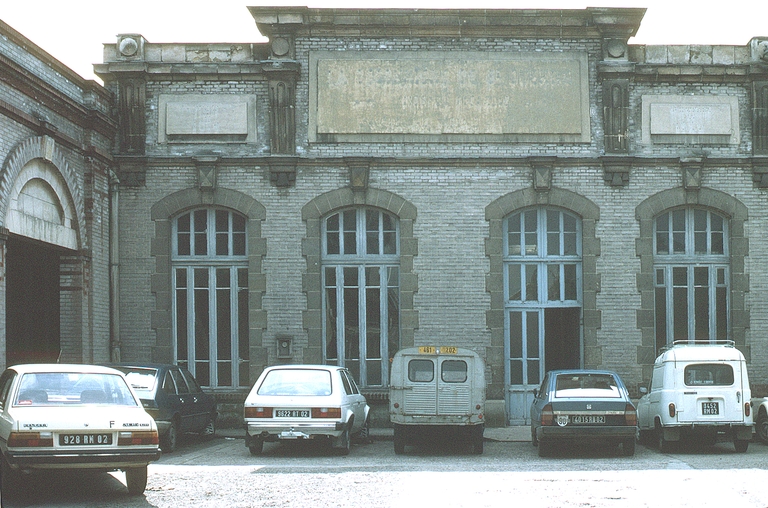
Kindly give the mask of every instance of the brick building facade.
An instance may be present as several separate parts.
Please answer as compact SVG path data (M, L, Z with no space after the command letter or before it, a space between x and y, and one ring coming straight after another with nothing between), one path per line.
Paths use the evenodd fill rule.
M525 423L531 392L547 369L563 367L609 368L619 372L635 396L648 377L657 350L674 339L731 340L747 355L755 394L768 385L768 312L762 304L768 290L766 267L768 162L768 41L756 37L746 46L642 46L627 44L640 25L645 9L525 10L349 10L251 7L258 29L270 39L266 44L155 44L136 34L120 34L95 69L114 99L118 129L112 154L119 182L111 197L117 208L114 317L122 359L183 363L224 400L238 401L264 366L279 363L343 363L353 370L371 401L386 399L389 359L398 348L414 345L455 345L475 349L487 360L488 402L507 424Z
M111 186L118 182L112 168L112 143L117 127L112 115L112 94L94 81L86 81L6 24L0 22L0 365L44 361L91 362L108 360L113 339L110 323L110 276Z

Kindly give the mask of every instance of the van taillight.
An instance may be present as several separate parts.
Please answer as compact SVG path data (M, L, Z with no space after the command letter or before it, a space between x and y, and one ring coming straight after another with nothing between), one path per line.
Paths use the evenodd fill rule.
M671 417L675 417L676 413L676 408L674 403L670 403L668 407L669 415Z
M627 404L625 408L625 425L632 426L637 426L637 415L635 407L631 404Z
M745 416L749 417L751 413L751 409L750 402L746 402L744 406L745 408Z
M546 404L543 408L541 412L541 422L542 426L550 425L554 425L554 416L553 409L551 404Z

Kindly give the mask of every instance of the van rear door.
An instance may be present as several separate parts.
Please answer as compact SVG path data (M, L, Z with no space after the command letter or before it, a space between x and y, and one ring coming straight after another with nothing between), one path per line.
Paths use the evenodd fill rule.
M429 356L414 354L403 354L403 409L403 414L408 415L433 416L437 415L437 356Z
M743 422L743 415L742 404L744 400L741 371L742 365L738 362L720 361L722 362L710 362L692 363L685 365L682 371L683 395L677 416L678 422L692 422L705 423L709 421L714 423L729 422Z
M474 373L473 357L467 356L454 355L449 357L438 357L437 400L439 415L471 415L473 373Z

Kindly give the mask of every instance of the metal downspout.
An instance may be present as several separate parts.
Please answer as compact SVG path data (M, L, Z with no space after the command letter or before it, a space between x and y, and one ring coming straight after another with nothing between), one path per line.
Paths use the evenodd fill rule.
M119 313L119 244L118 213L119 181L113 172L110 179L109 242L109 266L110 296L110 362L121 362L120 324Z

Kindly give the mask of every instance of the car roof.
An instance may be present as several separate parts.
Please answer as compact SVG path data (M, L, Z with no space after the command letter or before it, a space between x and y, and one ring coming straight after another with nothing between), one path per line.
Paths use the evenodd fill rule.
M120 371L107 366L84 364L19 364L8 367L20 374L39 373L82 373L105 374L116 374L123 375Z
M151 363L129 362L120 362L116 363L103 364L112 367L133 368L156 369L161 369L178 368L177 365L161 363Z
M286 369L303 370L326 370L330 371L337 370L346 370L345 367L330 365L323 365L301 364L283 364L281 365L274 365L266 368L265 371L270 370Z
M608 370L588 369L562 369L560 370L556 370L550 371L550 374L557 375L563 374L567 375L578 374L605 374L614 376L619 377L617 373L613 371Z
M656 361L657 363L667 361L744 361L744 355L735 347L728 345L714 345L676 345L668 349L660 354Z

